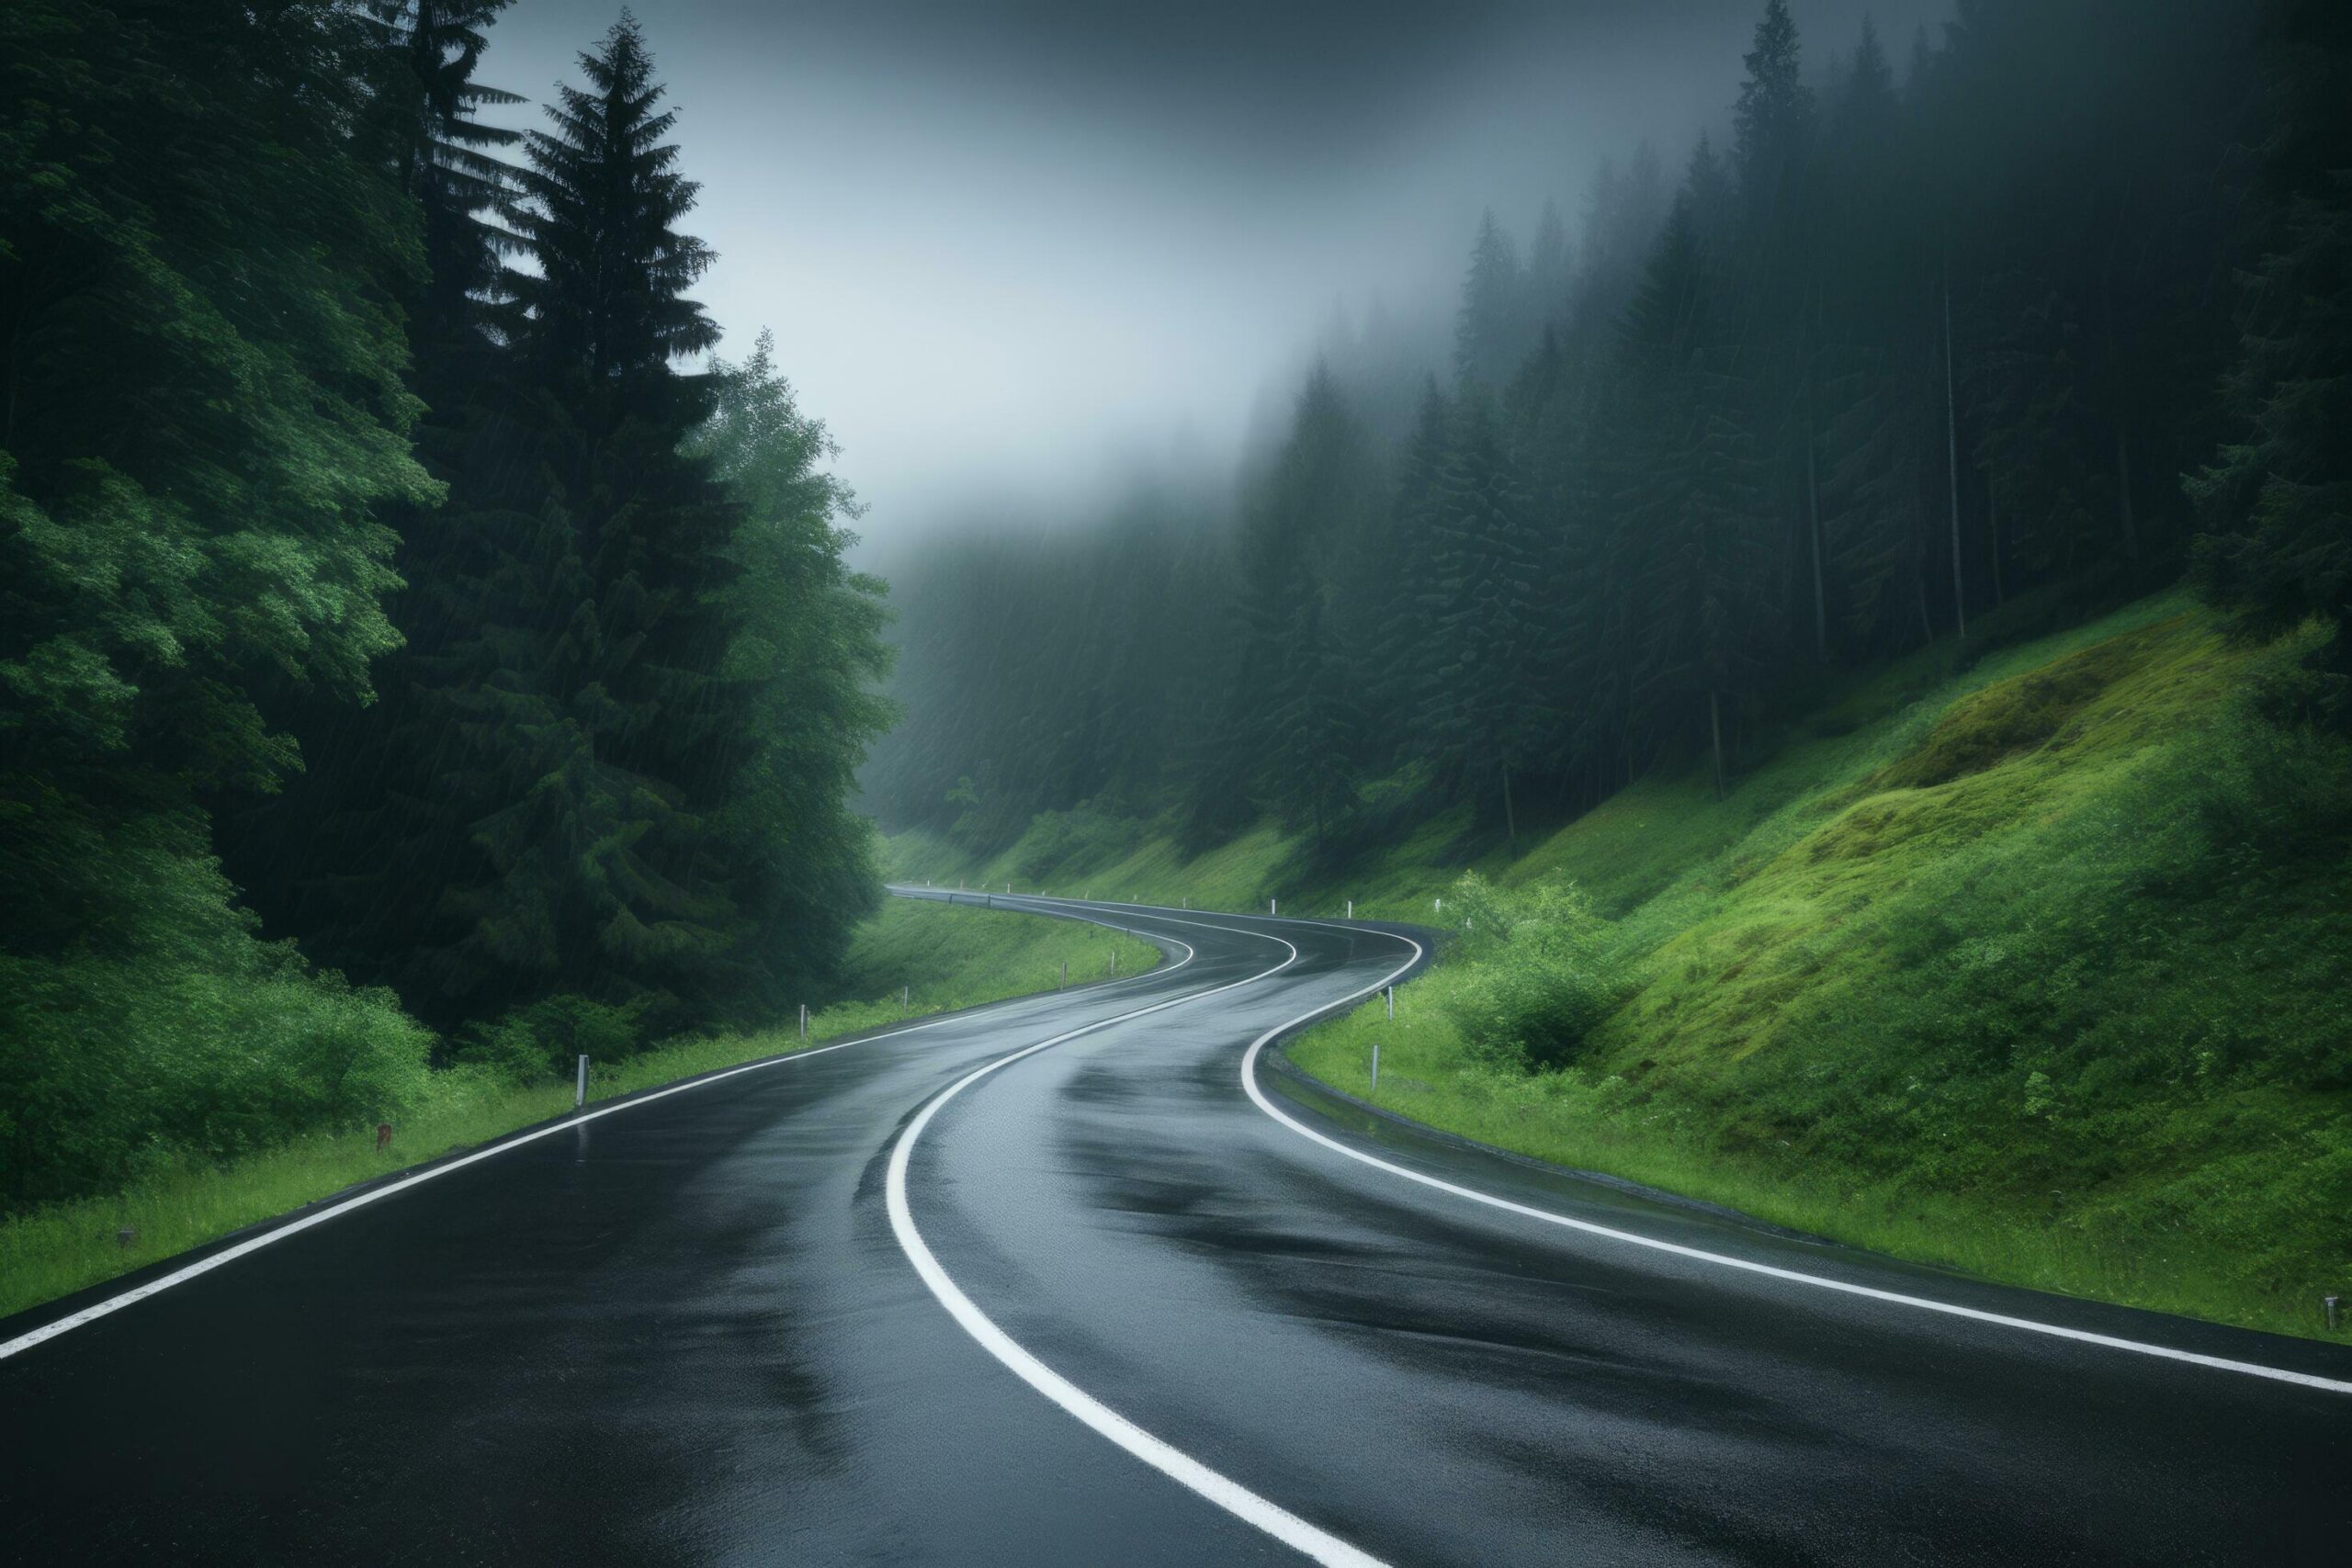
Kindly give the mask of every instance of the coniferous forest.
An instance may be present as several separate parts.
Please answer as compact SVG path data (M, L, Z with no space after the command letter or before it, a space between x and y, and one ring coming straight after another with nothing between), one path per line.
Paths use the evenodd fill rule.
M1782 0L1770 0L1718 126L1675 152L1636 144L1601 165L1571 223L1548 209L1525 241L1490 215L1473 238L1444 363L1391 313L1340 324L1229 495L1147 491L1094 525L958 538L895 566L905 717L864 775L883 823L947 832L966 852L995 853L1050 812L1069 843L1163 823L1197 852L1267 816L1335 863L1464 805L1497 840L1569 818L1657 769L1702 766L1721 788L1770 751L1779 724L1830 679L1943 640L1980 648L2065 624L2188 576L2256 638L2327 616L2340 628L2283 705L2301 716L2345 722L2352 485L2352 331L2343 311L2352 222L2352 13L2316 2L1962 0L1951 23L1912 39L1800 38Z
M1703 124L1611 149L1561 148L1555 205L1464 225L1458 295L1334 315L1231 456L1142 465L1076 515L917 528L858 554L862 511L773 336L721 342L694 175L658 59L662 18L598 23L540 104L492 81L505 0L12 0L0 18L0 1208L8 1220L435 1112L444 1148L547 1114L571 1065L739 1043L853 994L851 942L883 906L877 822L914 875L994 861L1033 882L1145 852L1182 870L1271 826L1283 886L1333 890L1410 843L1425 867L1500 866L1669 780L1742 817L1796 797L1769 773L1797 740L1859 730L1839 703L1875 677L1928 686L2156 594L2202 595L2199 626L2276 654L2229 776L2267 805L2175 802L2207 826L2183 886L2303 885L2342 859L2344 769L2276 761L2352 727L2352 10L2323 0L1959 0L1915 36L1803 36L1784 0L1764 0ZM2342 1041L2307 1021L2285 1059L2295 1095L2338 1093ZM2064 694L1966 743L1991 760L2051 742ZM895 390L960 365L877 345L866 372ZM904 931L888 991L916 1008Z
M475 75L504 0L309 0L259 6L199 0L18 0L0 22L0 1198L9 1207L106 1190L170 1158L220 1159L416 1104L435 1067L549 1077L576 1050L608 1060L662 1035L769 1021L824 987L880 889L849 790L865 747L885 724L882 586L843 565L854 498L825 471L827 432L798 407L768 344L729 355L693 292L715 257L693 231L695 199L645 29L627 17L587 45L535 131L494 127L482 111L523 100Z

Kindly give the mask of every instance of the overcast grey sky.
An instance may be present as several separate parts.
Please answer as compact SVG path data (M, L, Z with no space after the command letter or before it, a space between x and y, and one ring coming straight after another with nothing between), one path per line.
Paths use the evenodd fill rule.
M1133 457L1163 454L1179 436L1215 456L1230 452L1269 378L1287 372L1334 306L1451 297L1481 209L1490 205L1523 237L1548 195L1571 217L1595 159L1649 136L1678 161L1696 127L1724 122L1761 0L1464 0L1436 4L1204 0L1129 6L1104 0L639 1L637 10L677 110L684 171L705 186L692 225L720 254L700 291L738 355L766 325L807 408L828 421L844 450L837 467L873 507L862 528L876 547L960 518L1067 511ZM481 79L541 100L619 13L618 0L518 0L496 27ZM1948 14L1948 0L1791 0L1812 66L1849 49L1866 10L1900 63L1920 22Z

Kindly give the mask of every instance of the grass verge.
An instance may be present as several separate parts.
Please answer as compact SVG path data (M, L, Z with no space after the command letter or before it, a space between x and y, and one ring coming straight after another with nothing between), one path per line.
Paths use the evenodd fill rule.
M166 1168L117 1194L38 1209L0 1222L0 1317L171 1257L371 1179L498 1138L571 1110L574 1092L569 1082L516 1083L482 1068L461 1067L432 1074L424 1102L401 1122L389 1152L377 1153L373 1127L321 1133L225 1167L183 1164ZM1004 912L987 919L936 904L893 899L856 934L851 956L851 998L813 1014L807 1042L792 1028L673 1043L610 1065L591 1064L590 1100L607 1100L730 1066L912 1019L1057 988L1065 962L1072 986L1120 975L1141 973L1161 958L1150 944L1085 924Z

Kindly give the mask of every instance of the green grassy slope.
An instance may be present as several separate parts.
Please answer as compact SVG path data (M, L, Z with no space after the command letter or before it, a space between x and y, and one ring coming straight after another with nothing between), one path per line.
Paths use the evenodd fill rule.
M571 1110L574 1094L570 1083L515 1083L481 1069L458 1068L432 1074L425 1100L398 1124L390 1151L376 1153L372 1127L321 1134L227 1168L184 1166L164 1170L117 1196L49 1207L0 1222L0 1316L83 1288L338 1192L343 1189L502 1135ZM1160 962L1156 947L1096 927L1035 916L973 913L893 898L857 932L850 955L849 998L813 1014L807 1042L793 1028L675 1043L610 1065L592 1065L590 1100L605 1100L893 1022L1056 988L1065 961L1072 987L1109 977L1115 953L1117 974L1140 973ZM126 1226L135 1233L128 1247L117 1239Z
M1287 874L1288 846L1262 831L1187 866L1162 842L1055 878L1125 895L1256 908L1271 890L1303 913L1356 897L1358 912L1420 919L1471 859L1501 893L1572 878L1602 914L1610 1007L1555 1070L1524 1071L1481 1016L1482 966L1514 961L1493 945L1469 942L1403 998L1394 1027L1364 1010L1298 1042L1294 1059L1342 1089L1363 1093L1371 1037L1383 1037L1382 1104L1507 1147L1729 1203L1778 1222L2018 1282L2295 1332L2319 1333L2319 1296L2352 1289L2352 758L2342 743L2279 728L2256 711L2299 649L2233 648L2189 601L2168 595L1953 671L1942 649L1849 687L1720 802L1701 776L1647 779L1518 855L1460 852L1461 822L1441 820L1371 865L1321 886ZM937 845L900 840L897 855L953 875Z

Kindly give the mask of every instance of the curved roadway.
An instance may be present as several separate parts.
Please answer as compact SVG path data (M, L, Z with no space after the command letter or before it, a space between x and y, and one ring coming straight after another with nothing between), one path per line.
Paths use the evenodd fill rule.
M1146 976L978 1010L643 1097L0 1325L0 1558L28 1562L1211 1563L2342 1562L2352 1560L2352 1357L2340 1348L1984 1286L1419 1134L1295 1078L1257 1043L1410 964L1414 941L1374 927L1000 897L994 902L1121 923L1170 955Z

